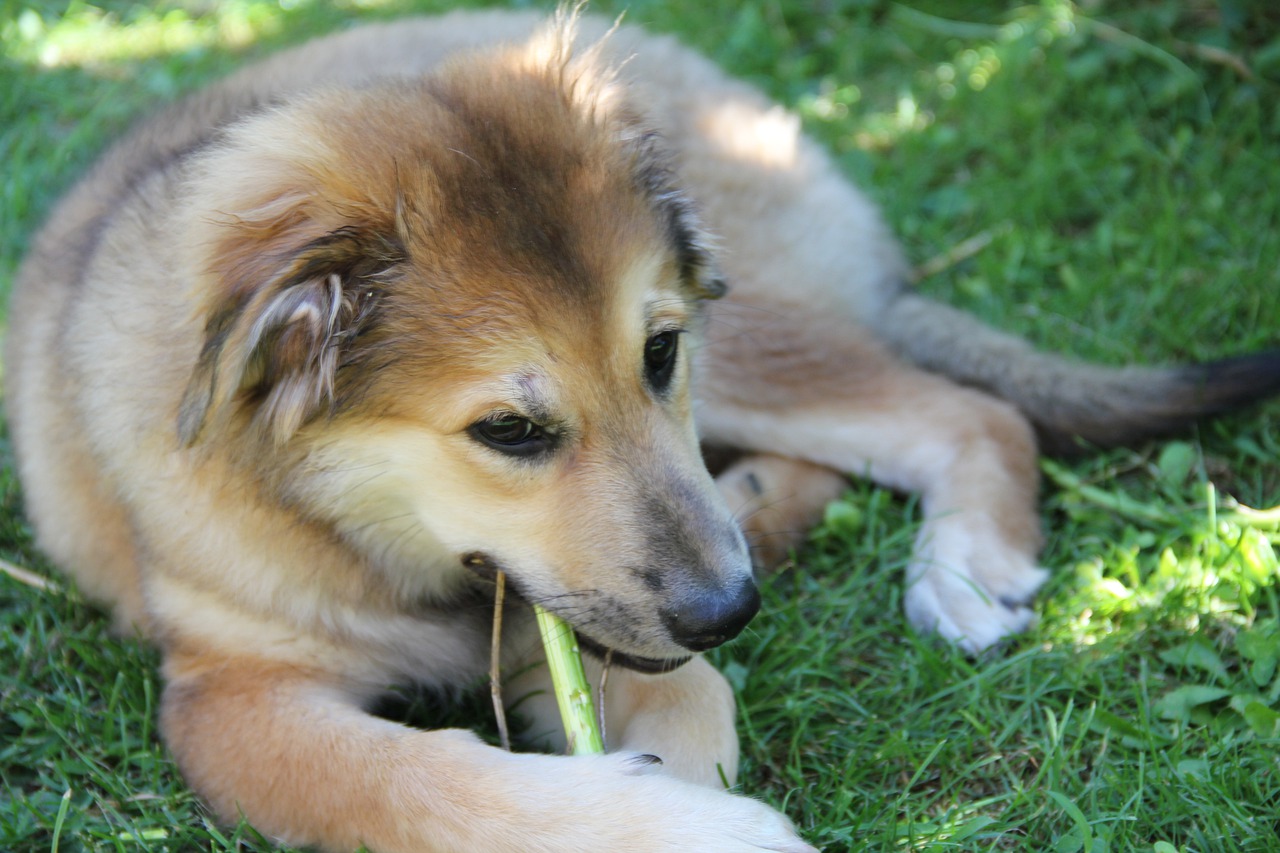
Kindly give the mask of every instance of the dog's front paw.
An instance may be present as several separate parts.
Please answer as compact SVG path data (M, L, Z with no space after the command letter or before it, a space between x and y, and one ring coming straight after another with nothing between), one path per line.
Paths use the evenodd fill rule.
M675 849L742 853L768 851L775 853L818 853L798 836L792 823L784 815L763 803L747 797L703 787L662 776L644 781L654 784L658 796L655 802L669 826L653 840L665 842L653 849Z
M563 849L607 849L620 851L693 850L715 853L816 853L815 849L801 839L788 818L760 801L672 778L663 772L661 764L654 756L625 753L574 759L578 771L592 777L603 770L606 776L577 789L581 793L575 800L579 813L565 822L581 834ZM620 830L626 839L616 837Z
M972 654L984 650L1009 635L1025 631L1035 623L1036 616L1029 604L1049 573L1036 564L1032 556L1008 545L992 523L959 514L931 521L922 532L908 572L904 606L909 621L919 630L934 632Z

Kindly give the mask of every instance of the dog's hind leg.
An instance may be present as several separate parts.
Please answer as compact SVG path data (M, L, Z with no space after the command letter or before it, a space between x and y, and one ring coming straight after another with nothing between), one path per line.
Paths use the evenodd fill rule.
M908 569L906 611L916 627L935 631L975 652L1029 626L1034 618L1028 604L1047 574L1035 562L1041 539L1035 505L1038 482L1037 454L1033 430L1019 412L1007 403L898 361L859 326L836 319L803 316L796 310L727 304L716 305L706 347L699 354L699 429L705 443L789 456L873 479L889 487L921 493L924 523Z
M716 476L716 485L743 530L750 548L752 560L757 569L772 569L787 559L790 551L804 542L809 530L819 522L826 506L842 494L847 487L846 478L830 468L801 460L768 454L752 454L735 461Z

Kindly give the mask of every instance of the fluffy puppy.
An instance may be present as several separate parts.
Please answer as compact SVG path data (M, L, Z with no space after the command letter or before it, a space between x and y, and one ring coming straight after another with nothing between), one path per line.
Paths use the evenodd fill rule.
M672 41L584 20L577 40L570 15L544 29L528 14L470 13L359 29L313 43L247 69L160 115L111 150L55 211L18 275L6 353L10 416L29 513L48 554L164 649L163 733L191 785L228 821L242 814L272 837L331 850L810 850L784 818L762 804L724 791L738 764L730 688L697 654L735 636L759 608L747 545L725 497L755 538L779 553L853 470L923 496L925 524L908 576L907 610L915 623L977 650L1026 625L1043 572L1036 565L1036 434L1124 441L1276 389L1280 376L1274 354L1178 371L1106 371L1047 357L909 291L901 255L873 209L781 110ZM501 752L463 731L415 731L369 713L389 685L408 682L443 688L471 683L487 669L491 573L501 568L518 594L570 619L590 651L613 653L606 712L613 753L591 759ZM502 661L536 737L554 740L557 723L530 618L511 606ZM738 455L714 482L701 460L703 444ZM705 221L723 249L713 259Z

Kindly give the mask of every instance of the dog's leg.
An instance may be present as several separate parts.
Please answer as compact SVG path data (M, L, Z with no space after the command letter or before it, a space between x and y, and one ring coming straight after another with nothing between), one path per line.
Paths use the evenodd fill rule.
M890 487L921 493L925 522L907 573L906 610L911 621L976 651L1030 625L1034 615L1027 605L1047 574L1034 562L1041 540L1035 506L1038 478L1035 438L1027 421L1010 405L897 361L858 326L758 305L750 306L718 305L699 367L699 429L706 442L787 455L868 477Z
M802 544L809 530L821 520L824 508L847 488L846 478L827 467L796 459L764 454L753 454L736 461L716 476L717 487L742 527L750 548L753 562L757 569L772 569L787 559L790 550Z
M344 852L364 845L376 853L439 851L552 851L575 850L645 851L664 849L731 851L810 851L780 815L758 802L671 778L650 758L633 752L574 758L504 752L461 730L417 731L370 715L360 708L362 698L333 675L251 660L201 659L170 655L162 716L166 739L187 778L225 820L245 816L262 831L284 841Z

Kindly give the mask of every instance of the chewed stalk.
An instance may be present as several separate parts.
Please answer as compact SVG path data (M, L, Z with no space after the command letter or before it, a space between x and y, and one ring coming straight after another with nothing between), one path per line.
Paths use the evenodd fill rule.
M537 605L533 605L535 611L566 736L569 754L576 755L600 754L604 752L604 744L599 730L590 687L584 673L577 638L568 623Z

